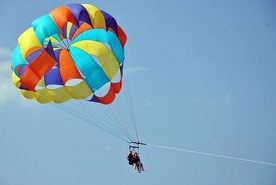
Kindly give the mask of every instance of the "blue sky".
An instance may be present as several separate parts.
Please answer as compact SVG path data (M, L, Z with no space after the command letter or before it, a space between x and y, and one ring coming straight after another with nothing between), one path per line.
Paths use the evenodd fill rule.
M112 14L128 35L128 39L125 49L127 78L132 98L136 122L141 141L152 144L268 162L276 164L276 76L275 72L276 66L276 3L272 0L228 0L220 1L212 0L130 1L123 0L111 1L98 1L74 1L81 3L89 3ZM25 100L11 82L10 57L12 50L16 47L18 36L29 27L34 19L48 13L55 7L72 3L64 0L48 1L9 1L3 0L0 7L5 7L0 14L1 23L0 62L0 185L28 185L33 184L46 185L131 184L218 185L276 185L276 167L260 164L145 146L140 149L146 172L142 174L133 173L133 169L128 165L125 156L129 146L115 137L65 112L53 105L41 105L33 101Z

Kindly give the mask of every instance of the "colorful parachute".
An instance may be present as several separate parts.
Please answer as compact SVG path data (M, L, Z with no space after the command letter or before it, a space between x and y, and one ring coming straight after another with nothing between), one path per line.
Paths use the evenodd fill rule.
M71 99L86 99L105 104L109 104L114 100L116 93L119 93L122 85L122 75L124 56L124 48L127 38L126 34L111 15L88 4L71 4L67 6L62 6L52 10L49 14L38 18L32 22L32 26L19 36L17 48L12 52L12 58L13 82L21 91L25 98L34 99L41 103L55 102L60 103L65 102Z

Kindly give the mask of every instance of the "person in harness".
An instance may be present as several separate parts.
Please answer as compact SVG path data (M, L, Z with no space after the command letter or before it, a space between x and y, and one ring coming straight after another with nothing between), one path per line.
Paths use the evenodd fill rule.
M131 150L130 150L127 155L127 159L129 164L130 165L134 166L134 172L137 172L137 170L140 174L142 170L143 172L144 170L143 165L139 157L137 152L136 152L133 154Z
M145 171L143 167L143 165L141 161L140 162L140 158L137 152L135 152L133 156L134 158L135 163L138 171L139 172L141 173L141 171Z
M127 159L129 163L129 165L133 165L135 162L135 160L131 150L130 150L128 154L127 155Z

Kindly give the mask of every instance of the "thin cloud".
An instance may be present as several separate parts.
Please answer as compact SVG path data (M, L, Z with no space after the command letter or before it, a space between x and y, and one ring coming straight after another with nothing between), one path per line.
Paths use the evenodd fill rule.
M224 98L224 100L223 100L225 104L229 104L232 99L232 92L227 92L227 93Z
M228 92L227 92L223 95L219 97L212 98L208 98L208 97L204 99L203 98L202 96L196 96L194 99L194 103L199 104L205 103L208 104L213 104L217 103L221 104L222 103L228 105L226 104L230 104L233 98L232 96L232 92L230 91Z
M11 53L11 50L4 48L0 48L0 106L2 106L10 102L15 102L18 104L24 104L25 101L27 101L23 99L19 91L14 85L12 82L11 76L12 72L10 66L11 61L10 57Z
M124 72L126 75L131 74L142 72L146 72L150 70L149 69L145 67L126 67L125 69L124 67Z
M198 96L194 98L194 102L198 104L202 103L203 101L201 96Z
M153 105L152 101L148 99L149 100L145 100L144 102L144 106L149 107L153 106Z
M0 105L2 105L10 101L14 100L14 98L16 95L15 88L13 84L12 85L11 76L11 71L7 70L9 69L9 64L6 62L2 63L1 61L0 66L0 82L1 80L0 87Z
M12 53L10 49L6 48L0 48L0 58L3 59L9 59L11 55L11 53Z

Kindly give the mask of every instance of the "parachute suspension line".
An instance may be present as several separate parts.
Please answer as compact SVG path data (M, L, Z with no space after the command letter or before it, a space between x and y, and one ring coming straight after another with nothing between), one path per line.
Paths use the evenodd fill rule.
M116 102L113 102L113 105L109 106L110 107L105 106L101 106L103 112L106 112L107 114L106 115L112 119L114 123L116 123L118 128L120 128L121 132L125 134L126 137L130 140L131 140L131 135L128 128L127 127L127 122L125 118L127 118L122 115L122 111L123 112L120 107L117 107L117 111L114 105L115 104L119 104L115 106L120 106L120 104ZM109 114L108 113L111 112L111 115ZM110 116L112 115L117 115L115 116ZM116 99L113 101L117 101Z
M79 107L78 110L82 109L83 113L82 114L88 119L90 124L95 125L99 128L105 128L103 129L108 130L111 132L116 135L120 135L122 137L127 138L129 137L125 136L123 132L117 127L116 126L112 120L112 117L108 113L106 114L100 111L96 111L98 110L96 106L102 107L104 105L99 104L93 105L91 105L91 102L81 102L81 101L78 103L74 101L71 102L74 103ZM90 106L87 105L89 104ZM96 109L93 109L94 108ZM93 111L90 111L91 110ZM102 115L103 114L105 115Z
M126 88L127 94L126 92L127 96L127 101L130 106L129 105L130 109L129 109L132 120L132 125L133 125L136 136L137 141L139 141L139 137L136 124L135 116L134 112L134 108L132 100L132 96L131 91L128 84L129 84L128 81L128 79L126 79Z
M120 94L118 94L114 102L113 102L115 106L105 107L111 109L114 113L112 114L116 115L116 117L118 120L117 124L120 126L125 134L129 136L129 141L131 141L133 140L132 136L133 136L131 126L129 118L129 114L127 114L127 109L128 111L130 107L128 105L123 99L125 95L122 91Z
M111 126L120 133L130 140L131 140L131 135L128 130L127 125L126 116L122 116L123 112L124 112L122 108L119 107L120 105L121 100L119 96L121 96L121 94L117 94L115 99L111 104L107 105L97 104L98 106L99 113L103 114L101 115L103 116L96 116L99 117L103 118L107 121L105 122L106 126L107 124ZM103 96L105 95L100 92L97 92L101 95L99 96Z
M105 121L101 121L104 122L100 124L105 125L108 127L111 127L116 131L122 135L123 135L129 140L127 141L131 141L133 140L132 135L130 132L131 130L132 129L128 128L129 123L127 115L123 114L127 111L123 109L129 108L124 103L121 98L122 98L122 94L123 93L115 95L117 96L115 100L110 104L109 105L95 104L92 106L96 106L98 111L92 111L93 115L94 113L95 118L99 118ZM87 109L85 107L83 111L87 111L91 109L87 102L81 102L81 104L86 105Z
M131 138L129 138L122 134L122 132L114 125L113 125L111 121L106 118L108 117L100 115L96 108L95 107L96 105L90 102L82 100L77 100L73 99L68 102L66 102L61 105L54 103L53 104L57 107L74 116L92 125L96 126L96 127L105 131L110 134L127 142ZM59 91L60 94L65 96L65 94L60 92ZM98 106L102 106L101 104L97 104Z
M135 140L130 140L133 141L139 141L139 137L136 124L135 116L134 112L134 108L132 100L131 91L129 85L130 84L128 80L128 78L124 77L124 81L122 82L126 83L124 85L126 93L125 97L126 101L127 104L129 109L128 110L130 117L131 120L130 121L134 130L136 138Z
M88 116L84 116L84 114L79 114L79 112L77 111L72 110L74 109L67 109L67 108L63 106L59 106L59 105L54 103L54 105L73 116L83 121L100 129L112 135L117 138L122 140L126 142L128 142L128 140L126 139L118 133L117 133L113 130L109 128L105 125L100 124L96 124L96 121L97 121L101 122L100 120L93 120ZM96 116L95 119L97 119Z
M184 152L197 154L211 156L221 158L229 159L233 160L237 160L247 162L256 163L265 165L276 166L276 164L275 163L265 162L264 161L252 160L243 158L235 157L224 155L222 155L210 153L196 151L184 149L172 147L164 146L149 144L145 144L148 146L159 148L170 150L174 150Z
M109 115L111 114L106 114L100 111L92 111L93 115L89 110L93 110L95 109L92 109L97 107L95 106L99 106L97 108L102 108L100 107L105 106L100 104L94 105L95 107L89 106L92 103L84 102L80 102L81 106L82 104L82 108L86 113L87 116L88 114L88 118L93 118L89 121L93 124L97 124L102 126L100 127L103 127L108 128L111 132L116 133L119 135L123 135L121 131L113 124L114 122L112 118L113 117ZM96 123L95 121L96 119Z
M113 111L115 110L111 109L115 107L114 106L113 104L109 105L103 105L99 104L97 108L99 109L99 114L98 114L94 117L97 117L105 119L105 123L104 124L110 127L111 127L119 133L120 133L129 139L130 139L130 136L127 131L124 130L121 125L120 122L117 117L118 117L117 113ZM86 103L86 104L88 107L87 102L82 102L83 104ZM104 115L100 115L101 112ZM96 114L96 111L95 112Z

